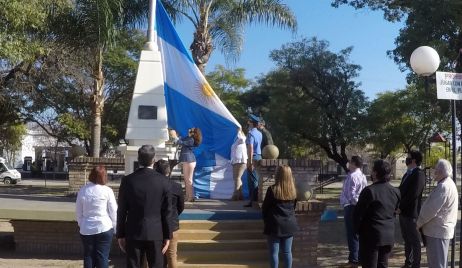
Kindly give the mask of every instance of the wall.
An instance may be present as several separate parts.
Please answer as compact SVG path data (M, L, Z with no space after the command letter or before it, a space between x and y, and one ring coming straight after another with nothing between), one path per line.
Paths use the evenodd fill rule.
M286 165L290 166L297 186L304 184L316 185L317 181L317 177L321 170L321 160L298 160L278 159L272 160L268 159L264 159L260 161L259 174L260 174L259 183L259 202L262 202L266 193L268 187L274 184L274 177L275 171L277 166Z
M68 194L76 194L82 186L86 184L90 172L93 167L100 165L104 165L107 171L115 170L120 171L124 171L124 158L103 158L83 157L79 157L72 160L69 164L69 185ZM118 190L118 186L112 186L110 185L113 189L117 197Z
M296 268L317 267L318 245L318 239L320 219L326 205L322 202L314 200L297 202L296 211L296 216L299 227L299 231L294 236L293 247L293 267Z

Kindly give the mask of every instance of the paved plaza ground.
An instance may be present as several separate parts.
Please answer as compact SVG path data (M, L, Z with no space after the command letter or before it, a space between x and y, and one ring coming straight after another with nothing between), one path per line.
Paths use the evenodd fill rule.
M64 197L67 183L58 181L50 184L45 187L40 182L26 181L20 185L14 186L8 186L0 185L0 209L7 209L35 207L40 203L41 209L45 207L56 212L73 210L73 199ZM338 197L341 187L341 183L336 183L325 188L324 193L315 195L317 198L326 202L329 210L335 210L338 214L338 218L333 221L327 221L321 222L319 232L318 261L319 267L337 267L347 260L347 250L343 220L338 202ZM82 262L79 256L26 255L21 255L14 252L11 248L11 236L12 228L8 221L0 220L0 267L82 267ZM400 267L404 261L403 257L404 251L401 237L397 227L396 238L396 243L390 259L390 267ZM124 267L124 262L123 255L119 252L113 252L111 259L111 267ZM427 267L424 248L423 253L422 267ZM456 249L456 260L459 259L459 245L457 242ZM456 265L458 268L458 262L457 260Z

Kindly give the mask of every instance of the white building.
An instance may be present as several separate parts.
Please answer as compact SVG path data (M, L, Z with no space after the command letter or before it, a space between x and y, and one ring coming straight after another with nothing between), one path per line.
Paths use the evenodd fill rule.
M62 171L65 167L65 158L69 156L71 147L67 143L57 142L57 139L47 134L38 124L32 122L26 123L27 131L23 138L21 149L16 153L12 165L16 168L23 168L26 159L30 160L30 164L38 161L43 171Z

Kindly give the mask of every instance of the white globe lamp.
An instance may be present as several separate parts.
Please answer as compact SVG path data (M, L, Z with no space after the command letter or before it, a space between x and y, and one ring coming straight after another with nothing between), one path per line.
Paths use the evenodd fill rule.
M427 77L433 74L438 68L440 64L440 58L436 50L428 46L421 46L415 49L411 55L410 61L411 67L416 74Z

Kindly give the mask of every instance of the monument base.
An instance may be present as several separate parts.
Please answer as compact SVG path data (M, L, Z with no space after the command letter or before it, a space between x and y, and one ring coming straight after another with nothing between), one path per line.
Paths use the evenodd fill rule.
M141 145L123 145L118 148L124 155L125 159L125 174L129 174L135 171L139 167L138 162L138 151ZM163 143L155 147L155 161L162 159L168 160L170 159L174 159L176 150L176 147L169 144Z

